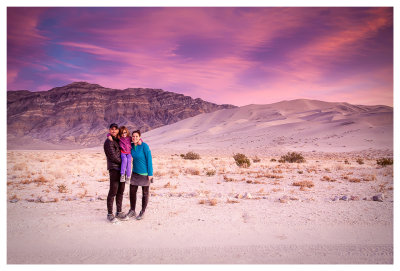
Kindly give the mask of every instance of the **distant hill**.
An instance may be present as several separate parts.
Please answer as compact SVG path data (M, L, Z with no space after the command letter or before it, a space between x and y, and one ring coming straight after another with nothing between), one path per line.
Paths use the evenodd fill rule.
M39 144L48 144L47 147L51 148L58 145L88 147L97 146L103 143L109 124L114 122L118 124L127 126L129 130L138 129L144 132L188 118L199 114L213 112L217 110L234 108L234 105L219 105L179 94L158 89L129 88L122 90L106 88L96 84L91 84L84 82L75 82L68 85L51 89L47 91L35 92L24 90L7 92L7 118L8 148L22 148Z

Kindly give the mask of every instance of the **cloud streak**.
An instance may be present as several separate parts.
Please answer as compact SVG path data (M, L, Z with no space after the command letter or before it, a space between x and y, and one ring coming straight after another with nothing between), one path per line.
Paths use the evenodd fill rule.
M147 87L172 91L218 103L228 103L239 105L254 103L269 103L287 99L304 98L370 104L393 105L393 8L387 8L214 8L8 8L8 89L46 90L46 86L60 86L76 80L82 80L112 88Z

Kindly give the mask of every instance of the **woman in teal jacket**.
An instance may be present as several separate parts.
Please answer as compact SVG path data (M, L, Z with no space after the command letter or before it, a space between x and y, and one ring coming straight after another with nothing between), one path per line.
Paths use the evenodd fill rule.
M130 186L130 203L131 207L128 213L128 217L136 217L137 221L143 218L149 199L149 189L150 183L153 179L153 175L152 158L150 149L148 145L144 142L140 145L138 144L140 140L141 134L139 130L135 130L137 131L132 132L132 147L131 151L133 163L133 167L132 172ZM138 216L136 216L135 208L136 206L136 198L137 191L139 186L142 186L142 208Z

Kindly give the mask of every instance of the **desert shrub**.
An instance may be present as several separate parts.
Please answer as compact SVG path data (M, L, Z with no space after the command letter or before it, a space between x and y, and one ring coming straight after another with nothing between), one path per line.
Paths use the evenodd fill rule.
M213 206L217 205L218 202L217 199L213 198L214 199L210 199L209 202L210 205Z
M181 155L182 158L188 160L196 160L200 159L200 155L196 153L192 152L189 152L184 155L183 156Z
M288 152L288 154L281 156L279 162L284 163L284 162L295 163L301 163L305 162L305 158L303 157L301 153L292 152Z
M216 174L216 170L212 169L206 169L206 175L209 176L214 176Z
M310 188L314 186L314 183L311 181L302 181L300 182L293 182L292 185L295 186L305 187Z
M249 159L243 154L239 153L238 153L233 156L233 157L236 163L239 167L248 168L250 165L251 164Z
M65 184L62 184L57 186L58 188L58 192L63 193L67 193L68 191L67 186Z
M195 168L186 168L185 171L186 174L195 175L200 175L200 170L199 170Z
M276 159L273 158L269 161L273 162L276 162Z
M363 159L359 158L356 160L357 163L361 165L365 163L364 162Z
M381 158L377 160L377 164L383 166L392 165L393 163L393 159L391 158Z
M258 156L256 156L256 157L252 159L254 163L257 163L261 161L260 157L259 159Z
M43 184L49 182L49 180L47 180L44 176L40 176L33 181L33 182L37 184L38 185Z

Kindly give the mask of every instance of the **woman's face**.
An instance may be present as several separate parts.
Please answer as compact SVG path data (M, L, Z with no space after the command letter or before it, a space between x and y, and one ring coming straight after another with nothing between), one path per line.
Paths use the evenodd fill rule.
M122 137L127 137L128 132L125 130L123 131L122 132Z
M132 139L133 143L137 144L139 142L140 138L139 134L137 133L133 133L132 135Z

